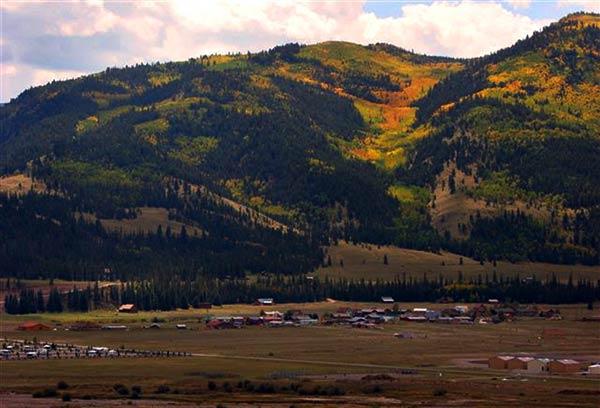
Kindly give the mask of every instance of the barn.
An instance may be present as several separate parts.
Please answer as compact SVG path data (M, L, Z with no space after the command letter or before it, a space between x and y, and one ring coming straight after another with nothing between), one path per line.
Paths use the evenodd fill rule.
M510 370L527 370L528 365L530 361L534 360L534 358L530 357L515 357L507 362L507 366L506 368Z
M507 365L510 360L514 359L514 357L512 356L500 355L502 356L497 356L491 357L488 361L488 367L492 369L508 369Z
M570 359L562 359L560 360L553 360L548 363L548 371L552 373L575 373L581 371L582 365L578 362L574 360Z

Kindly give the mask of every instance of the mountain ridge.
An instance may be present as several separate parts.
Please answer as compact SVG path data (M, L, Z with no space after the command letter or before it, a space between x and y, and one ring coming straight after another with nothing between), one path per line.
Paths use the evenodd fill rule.
M595 14L573 14L498 53L470 60L418 55L384 43L365 46L344 42L329 42L306 46L288 44L255 54L200 57L177 63L145 64L99 73L28 90L1 108L0 164L3 175L19 171L63 195L62 205L74 214L90 213L100 220L135 218L137 207L165 208L176 219L188 218L212 239L222 234L216 218L233 220L226 239L236 243L236 233L263 247L275 246L276 234L306 243L291 246L306 252L339 239L437 251L444 248L484 261L497 259L598 264L600 187L596 168L600 168L599 107L592 97L600 87L598 63L599 17ZM290 231L268 233L254 220L262 214L305 234L303 238ZM254 217L246 210L230 208L191 188L193 184L252 209ZM241 261L230 274L240 275L266 267ZM319 252L308 255L298 273L316 268ZM4 205L18 212L18 199L8 197ZM115 236L108 240L124 250L126 239ZM470 209L458 215L451 207ZM557 150L565 154L564 159L551 155ZM28 194L19 199L38 202ZM15 262L5 251L4 260ZM491 233L507 236L496 240ZM513 246L511 241L529 244Z

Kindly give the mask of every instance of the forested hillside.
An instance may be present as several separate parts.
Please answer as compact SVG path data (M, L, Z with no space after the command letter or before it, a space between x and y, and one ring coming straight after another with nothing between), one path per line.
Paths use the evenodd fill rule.
M294 274L310 272L322 262L321 247L342 239L436 251L443 247L484 261L498 259L598 264L600 248L600 69L599 15L571 15L509 48L479 59L465 60L419 55L385 44L364 46L336 41L307 46L289 44L256 54L196 56L187 61L109 69L93 75L31 88L1 108L0 157L1 224L0 255L3 276L98 279L108 267L124 280L170 275L192 280L200 276L237 277L260 272ZM118 221L135 219L143 208L162 209L186 231L166 231L166 224L131 233L114 228ZM6 188L14 174L34 180L32 192ZM459 218L449 209L458 198L472 205Z

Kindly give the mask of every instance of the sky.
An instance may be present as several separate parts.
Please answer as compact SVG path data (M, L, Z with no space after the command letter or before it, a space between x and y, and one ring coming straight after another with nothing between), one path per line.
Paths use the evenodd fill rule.
M289 42L308 44L329 40L344 40L364 44L386 42L420 53L460 57L480 56L511 44L569 13L582 10L600 12L600 0L301 0L48 0L0 0L0 102L6 102L31 86L42 85L52 80L72 78L113 67L145 62L180 60L215 53L258 51Z

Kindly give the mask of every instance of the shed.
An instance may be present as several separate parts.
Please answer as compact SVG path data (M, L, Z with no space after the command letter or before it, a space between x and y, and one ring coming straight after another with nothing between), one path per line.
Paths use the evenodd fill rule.
M574 360L570 359L562 359L560 360L553 360L548 363L548 370L552 373L573 373L581 371L582 365L578 362Z
M593 364L588 367L588 374L593 375L600 375L600 364Z
M51 330L51 327L38 322L26 322L18 326L19 331L20 330L29 331L44 331Z
M133 304L123 304L119 307L118 312L121 313L137 313L138 311L137 307Z
M515 358L512 356L500 355L502 356L497 356L491 357L488 361L488 367L492 369L506 369L508 368L507 363L511 360Z

